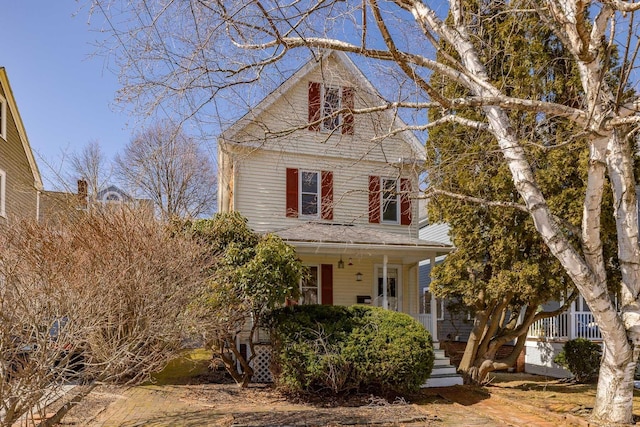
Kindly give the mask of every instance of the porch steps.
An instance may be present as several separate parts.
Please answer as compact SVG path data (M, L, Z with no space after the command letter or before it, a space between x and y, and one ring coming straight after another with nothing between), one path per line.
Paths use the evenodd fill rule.
M435 357L433 369L430 377L422 387L424 388L441 387L445 387L464 384L461 376L457 374L455 367L450 364L450 359L445 356L444 350L438 349L434 349Z

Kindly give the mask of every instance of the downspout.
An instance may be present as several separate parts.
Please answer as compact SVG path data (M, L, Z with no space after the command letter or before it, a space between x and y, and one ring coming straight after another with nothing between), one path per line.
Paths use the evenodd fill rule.
M41 191L39 190L37 190L36 195L36 221L39 222L40 222L40 201Z
M430 278L429 289L431 297L430 305L431 309L431 314L430 318L431 326L431 333L433 341L434 348L437 349L439 348L438 333L438 327L437 320L438 316L437 311L437 302L434 294L431 289L431 276L433 269L435 266L435 255L433 252L430 257L430 267L429 274Z
M388 279L387 274L388 276L387 268L388 260L388 256L385 254L383 257L383 275L382 279L383 301L383 309L388 310L389 307L388 302L387 287Z

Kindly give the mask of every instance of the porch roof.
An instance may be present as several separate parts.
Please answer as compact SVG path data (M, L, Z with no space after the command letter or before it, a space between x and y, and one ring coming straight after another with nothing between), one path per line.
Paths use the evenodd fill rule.
M443 243L424 240L407 235L386 232L370 227L359 225L329 224L325 223L308 222L273 232L290 244L296 247L299 252L306 253L334 253L354 252L364 255L379 255L386 254L401 257L407 262L416 262L429 257L445 254L451 251L454 247Z

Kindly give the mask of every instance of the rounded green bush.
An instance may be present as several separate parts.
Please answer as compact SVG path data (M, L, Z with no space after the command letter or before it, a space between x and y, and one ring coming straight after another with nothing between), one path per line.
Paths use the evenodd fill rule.
M305 305L284 308L274 311L270 317L270 327L273 345L272 373L279 388L297 392L315 392L328 391L336 394L351 390L393 392L415 391L427 380L433 367L434 355L431 337L428 331L408 315L375 307L361 306L344 307L338 306Z
M601 346L587 339L581 338L577 338L566 342L561 352L554 358L554 362L562 366L571 372L574 376L576 381L583 383L592 381L597 375L601 360Z

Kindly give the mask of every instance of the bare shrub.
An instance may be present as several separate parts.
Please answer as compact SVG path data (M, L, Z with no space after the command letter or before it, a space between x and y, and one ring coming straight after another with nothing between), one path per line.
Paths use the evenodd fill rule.
M120 206L94 210L46 224L25 220L11 225L0 234L0 319L0 425L11 425L38 402L52 394L69 378L78 378L91 383L99 382L138 383L148 378L149 374L162 368L180 349L185 324L184 312L204 277L210 257L203 256L203 248L191 239L173 234L146 212Z

